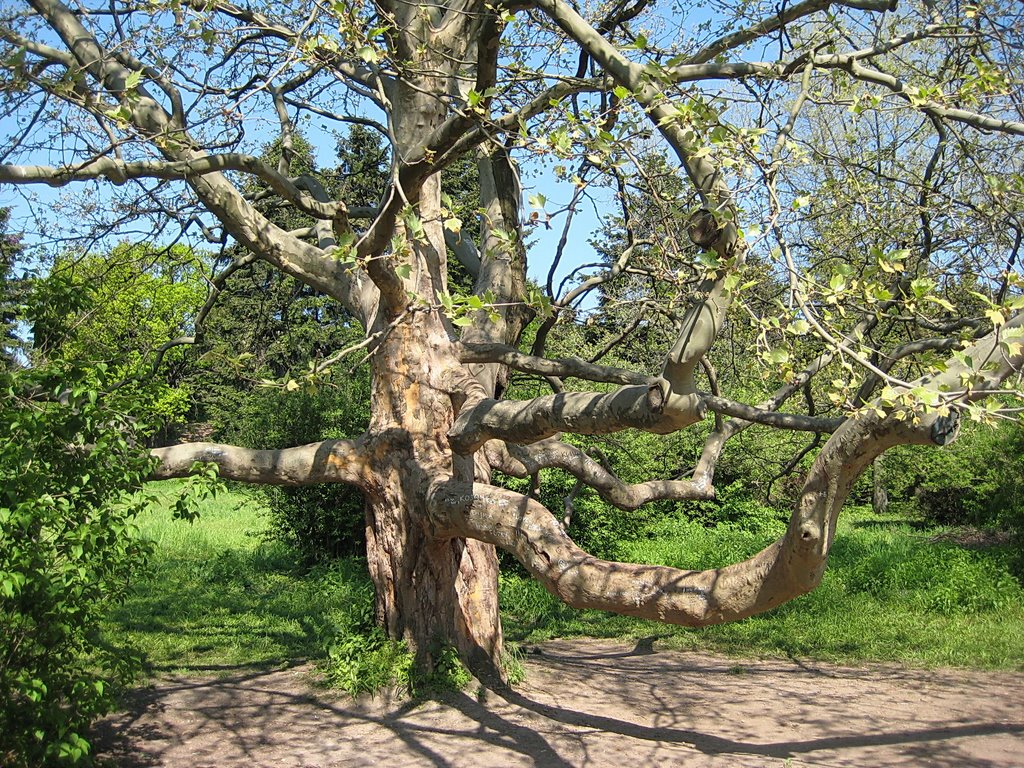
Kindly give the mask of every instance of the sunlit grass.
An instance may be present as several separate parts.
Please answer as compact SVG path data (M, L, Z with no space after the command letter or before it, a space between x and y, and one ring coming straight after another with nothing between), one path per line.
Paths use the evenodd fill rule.
M560 603L530 578L512 573L503 575L500 588L506 637L523 643L571 635L634 638L656 636L673 646L745 655L781 655L848 662L895 661L913 665L1024 668L1024 591L1010 569L1014 551L1008 546L975 551L932 539L934 532L857 509L844 512L826 576L819 589L768 614L732 624L701 629L680 628L594 611L576 611ZM200 670L342 656L346 647L360 648L368 629L372 593L363 560L353 559L307 570L286 546L265 540L266 519L255 497L244 491L231 491L204 503L200 519L194 523L172 520L166 504L137 520L142 534L157 545L149 573L140 577L129 600L112 614L106 629L111 638L131 641L155 669ZM715 567L750 556L773 538L773 532L754 533L732 525L710 529L678 518L662 522L646 538L621 544L621 558L691 568Z
M137 519L141 534L157 545L148 572L140 577L129 599L111 614L106 631L113 639L124 639L141 650L150 666L160 669L196 669L275 664L293 660L322 658L332 638L349 626L352 614L371 598L364 564L358 561L340 561L328 568L303 569L293 552L281 544L265 541L266 522L261 506L248 493L230 491L204 503L200 518L193 523L172 519L165 504Z

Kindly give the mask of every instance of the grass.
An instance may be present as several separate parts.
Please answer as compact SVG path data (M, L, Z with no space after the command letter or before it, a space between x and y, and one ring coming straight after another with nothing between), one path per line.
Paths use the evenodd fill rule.
M156 544L149 571L138 580L129 599L112 613L105 630L112 639L126 641L141 651L151 668L166 670L200 670L255 665L272 665L299 659L322 659L333 642L364 620L367 604L373 602L364 563L348 560L310 570L303 568L292 551L283 545L265 540L266 518L258 502L248 492L230 491L204 503L200 518L193 523L172 519L165 503L136 520L142 535ZM172 481L157 489L157 495L169 500L178 486Z
M502 575L501 597L506 638L519 643L575 635L632 639L657 635L676 647L718 651L738 656L781 655L845 662L894 661L917 666L952 666L1024 669L1024 590L1012 575L1010 547L971 551L947 542L931 541L935 531L923 531L904 521L877 518L868 511L855 509L844 512L824 583L816 591L770 613L733 624L701 629L682 628L594 611L577 611L561 604L528 577L511 573ZM196 523L172 520L165 505L137 520L142 534L157 544L150 572L138 581L130 599L112 613L106 629L111 638L131 641L154 669L195 671L278 664L305 658L321 662L333 683L358 693L371 681L409 672L408 659L372 628L372 597L364 562L354 559L307 570L285 546L265 540L266 519L260 506L249 493L232 491L206 503ZM711 529L680 519L663 521L644 539L621 544L621 558L691 568L715 567L751 555L779 533L761 520L754 532L730 524ZM169 497L176 486L170 482L161 493Z

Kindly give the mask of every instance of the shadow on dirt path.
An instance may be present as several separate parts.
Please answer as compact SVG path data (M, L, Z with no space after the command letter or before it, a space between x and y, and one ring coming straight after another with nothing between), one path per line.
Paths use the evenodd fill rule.
M152 766L452 766L549 766L553 768L584 766L867 766L1006 767L1024 765L1024 674L941 670L909 670L887 666L851 668L783 660L742 661L654 648L652 637L629 647L615 642L584 639L551 641L531 650L526 662L528 681L517 688L474 691L416 705L384 698L353 700L317 686L310 667L241 672L219 678L168 677L133 695L128 710L102 722L98 735L100 757L121 768Z

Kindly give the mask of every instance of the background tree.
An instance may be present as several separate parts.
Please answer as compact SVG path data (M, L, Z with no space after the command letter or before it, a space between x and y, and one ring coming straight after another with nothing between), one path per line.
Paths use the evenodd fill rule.
M100 622L123 597L148 556L149 544L136 537L134 519L152 500L140 491L155 462L141 440L160 426L144 390L118 386L119 372L102 362L60 357L60 347L49 349L47 359L0 369L0 426L6 438L0 444L0 669L0 762L11 767L84 763L89 759L86 727L116 704L119 691L138 673L140 659L101 636ZM35 280L25 289L23 308L86 307L80 287L59 276ZM29 324L38 319L19 310L14 319ZM187 510L187 493L176 501L178 512Z
M201 443L158 449L156 477L184 476L196 460L216 462L225 478L281 485L348 483L365 494L367 552L379 620L390 636L405 639L426 669L451 645L478 671L496 671L501 655L495 545L510 552L554 594L568 603L694 626L734 620L773 608L819 583L841 507L864 468L894 445L944 445L955 436L959 415L998 416L1021 368L1022 296L1008 220L1021 208L1021 10L1009 0L978 3L805 0L788 6L721 2L706 10L613 2L590 10L589 21L561 0L499 5L390 3L243 7L227 2L92 8L33 0L2 12L4 107L8 116L34 113L9 138L0 183L117 183L76 220L78 237L97 238L109 227L145 220L157 238L196 232L240 247L227 272L251 255L339 303L362 326L370 370L370 422L363 435L274 451ZM659 499L712 499L716 467L728 442L754 424L824 435L798 489L786 535L749 560L704 572L612 562L581 551L553 514L533 497L491 483L492 470L523 478L557 467L625 510ZM665 193L663 233L685 232L693 246L666 251L683 276L635 285L672 309L674 331L658 369L643 371L544 356L550 332L584 294L622 277L645 237L630 203ZM630 180L632 194L619 194L625 233L613 267L569 291L528 283L516 158L549 157L576 188ZM389 141L390 169L373 206L334 194L292 164L297 126L307 120L375 126ZM560 434L616 434L630 428L664 436L703 422L711 410L718 415L689 476L629 483ZM702 391L701 361L722 337L730 311L748 317L767 398L744 391ZM466 237L441 171L469 155L477 162L480 194L479 236ZM682 184L663 184L632 148L649 139L664 148ZM546 376L556 393L506 400L510 369ZM250 129L274 123L281 156L275 164L253 156ZM315 220L313 227L276 223L263 206L271 197ZM859 201L865 213L831 224L820 219L833 199ZM983 309L977 320L962 321L946 276ZM867 121L881 148L869 163L852 151ZM776 300L757 300L758 270L785 286ZM452 255L472 277L472 294L453 291ZM852 139L824 130L848 111L857 116ZM619 386L569 392L565 378ZM817 391L832 408L820 415Z
M7 368L18 364L17 352L21 345L16 326L18 313L18 281L14 274L15 263L22 250L19 237L9 231L10 209L0 209L0 366Z

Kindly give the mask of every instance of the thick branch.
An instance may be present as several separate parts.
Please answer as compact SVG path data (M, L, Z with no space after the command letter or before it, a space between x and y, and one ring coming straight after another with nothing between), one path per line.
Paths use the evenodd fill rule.
M521 401L485 400L461 412L449 433L450 444L455 452L464 455L473 453L489 440L497 438L510 442L526 444L566 431L581 434L606 434L630 428L654 431L663 419L665 399L661 386L625 386L609 394L589 393L564 393ZM704 415L702 410L696 420Z
M491 486L448 481L435 484L429 497L430 513L440 535L466 536L490 543L509 551L553 594L574 608L606 610L667 623L700 626L740 619L770 609L814 587L816 582L800 571L801 564L781 556L786 550L779 541L749 560L720 569L693 571L655 565L641 565L601 560L586 553L573 542L553 515L537 501L513 492Z
M282 197L293 203L304 212L318 219L333 219L345 205L339 202L321 202L304 192L289 178L273 169L257 157L238 153L224 153L217 155L207 155L184 161L144 161L128 162L106 157L98 157L79 164L59 167L0 165L0 183L27 184L45 183L51 186L62 186L72 182L104 178L119 185L130 179L150 178L157 179L185 179L215 172L238 171L252 174L264 181Z
M203 442L182 444L153 450L152 454L161 461L149 479L157 480L189 476L194 462L208 462L217 464L221 478L257 484L299 486L320 483L347 483L362 487L366 482L368 468L363 454L361 440L328 440L297 447L275 450L253 450L230 445Z
M769 610L814 588L821 581L835 528L835 519L856 479L875 457L896 444L938 444L948 431L940 428L945 418L932 412L916 422L896 413L884 414L872 411L847 421L831 437L814 462L784 537L748 560L721 568L699 571L606 561L593 557L578 547L548 510L529 497L491 486L440 480L431 488L428 500L430 517L439 535L475 538L510 551L548 590L573 607L607 610L668 623L699 626L736 620Z

